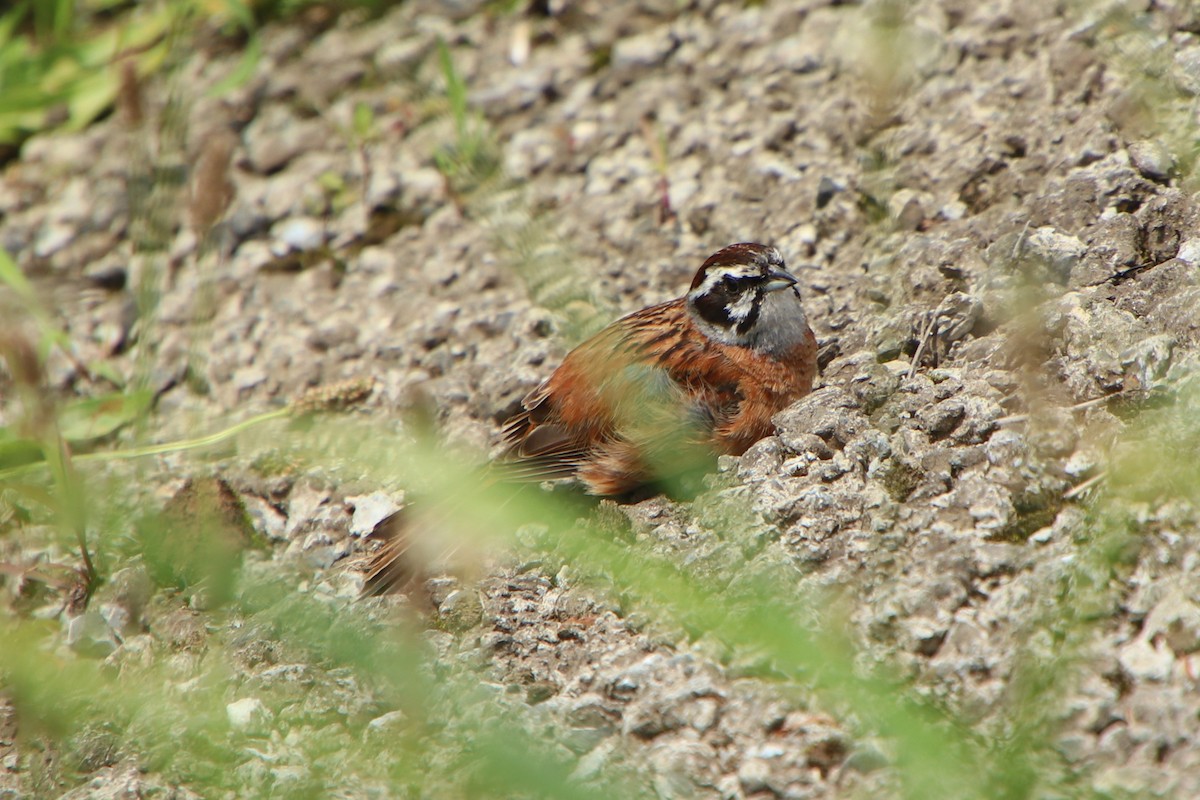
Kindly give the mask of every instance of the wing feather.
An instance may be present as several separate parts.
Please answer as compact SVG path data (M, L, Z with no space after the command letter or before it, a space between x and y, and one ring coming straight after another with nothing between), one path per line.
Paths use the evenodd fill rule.
M618 320L568 354L556 372L522 401L522 410L503 428L503 475L524 481L578 476L592 460L609 466L606 480L585 478L593 489L618 485L616 470L631 470L633 482L658 469L681 449L681 441L694 446L707 439L713 430L735 416L740 399L737 376L720 374L721 360L708 339L695 329L682 299L647 308ZM645 453L640 466L633 454ZM714 369L721 380L712 382ZM597 471L593 464L588 475Z

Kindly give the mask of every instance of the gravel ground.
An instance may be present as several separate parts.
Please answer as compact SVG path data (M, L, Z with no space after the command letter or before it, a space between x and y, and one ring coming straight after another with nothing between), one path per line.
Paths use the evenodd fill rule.
M254 77L220 100L204 94L236 64L237 52L202 46L144 89L147 119L157 119L167 96L184 99L173 124L131 128L127 108L80 133L33 138L0 183L0 242L44 291L75 346L75 360L52 356L48 381L63 394L96 392L77 365L103 361L125 376L143 367L159 395L153 425L166 440L265 410L316 385L370 376L376 389L357 414L404 429L401 412L419 391L447 441L486 451L504 418L582 333L620 314L679 294L705 255L734 240L773 242L793 266L823 351L820 387L777 418L778 434L723 462L708 494L691 504L657 498L610 508L630 543L733 588L766 570L786 570L798 592L835 590L862 662L896 664L913 688L1000 742L1019 725L1007 713L1038 665L1070 675L1039 723L1046 725L1045 786L1093 787L1099 797L1200 797L1199 694L1192 657L1200 648L1200 555L1194 490L1116 498L1128 535L1117 568L1097 579L1087 558L1102 525L1079 484L1101 474L1132 438L1170 464L1178 432L1146 392L1172 392L1194 372L1200 348L1200 238L1192 168L1195 95L1200 91L1200 14L1189 4L1048 3L1018 0L887 3L774 2L745 4L646 2L543 4L515 13L482 12L472 3L408 2L381 18L267 28ZM816 693L791 690L722 654L703 634L655 624L553 560L495 558L480 576L431 580L424 636L445 663L476 663L485 683L513 696L516 717L554 728L585 778L620 769L657 797L875 797L901 792L887 744ZM311 717L282 714L269 698L285 695L325 708L318 734L333 743L398 713L339 675L211 614L207 598L152 589L153 565L113 576L92 605L95 630L62 632L121 670L155 652L185 661L218 636L239 658L228 711L234 729L270 732L276 751L242 750L236 773L261 793L287 794L306 775L292 737L314 736ZM226 451L216 460L172 456L142 476L144 497L160 507L190 478L220 472L250 514L246 539L267 543L245 569L294 579L295 591L345 598L356 584L342 564L367 546L358 535L401 500L401 489L328 472L269 474ZM70 782L35 787L18 712L0 702L0 796L193 796L125 751L81 763ZM139 367L134 290L156 257L133 247L155 233L129 195L150 163L191 169L191 201L168 168L152 177L171 266L160 290L153 359ZM457 139L436 45L446 41L483 133L475 170L434 162L439 145ZM1077 642L1058 639L1038 622L1068 607L1089 619ZM3 560L33 558L37 536L0 538ZM346 617L390 614L405 599L347 606ZM731 506L753 521L735 536L718 519ZM344 797L378 796L386 790L345 777ZM373 109L368 131L355 125L358 104ZM211 235L206 222L229 201Z

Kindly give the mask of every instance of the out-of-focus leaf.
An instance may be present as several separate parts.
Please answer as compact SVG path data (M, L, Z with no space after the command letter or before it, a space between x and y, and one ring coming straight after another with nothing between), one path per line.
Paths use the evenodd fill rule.
M135 420L148 410L153 400L153 393L147 389L122 394L118 393L76 401L63 409L59 418L60 435L68 442L77 442L93 440L107 435Z
M65 128L70 131L82 130L93 121L112 104L119 87L119 80L115 71L111 69L103 69L75 83L67 103L68 109L68 122Z
M44 358L49 349L56 345L68 350L71 342L64 331L55 326L39 302L32 286L17 264L6 251L0 248L0 285L7 286L15 292L21 300L26 310L30 311L38 320L41 333L38 345L39 355ZM0 131L3 131L3 118L0 114ZM0 135L0 142L5 141Z
M195 0L199 8L207 15L214 18L228 18L243 28L251 29L255 23L253 10L251 5L241 0Z
M9 436L10 432L5 429L0 429L0 470L16 467L42 460L44 458L41 444L33 440Z
M60 42L68 36L74 23L75 17L75 0L58 0L54 2L44 0L33 7L41 11L43 16L40 26L43 34L47 35L53 42Z
M34 291L31 284L7 251L0 249L0 282L7 286L17 293L22 300L27 302L35 299Z
M260 38L255 35L251 35L244 48L243 54L234 70L227 76L215 84L206 94L211 97L219 97L243 85L254 73L260 61L262 47Z
M373 110L369 104L363 102L359 102L355 104L353 115L353 131L356 138L360 141L365 141L370 137L374 127L375 118Z
M21 523L29 522L32 518L29 508L35 506L52 511L55 507L55 496L43 483L18 481L11 478L0 482L0 525L15 520ZM15 439L7 443L0 443L0 453L6 450L6 444L11 444L14 451L21 447L32 445L38 448L37 461L42 459L41 448L36 443ZM18 466L14 464L5 466Z
M124 386L126 382L126 378L112 362L96 360L88 363L87 368L92 376L102 378L119 387Z
M17 43L21 40L14 35L14 31L25 15L29 4L29 0L15 4L5 15L0 16L0 46L6 48Z
M141 53L167 33L177 16L178 11L172 9L172 3L159 4L154 10L144 13L142 9L120 26L107 29L93 37L74 46L72 53L81 63L97 67L111 62L115 56L124 53Z
M20 492L5 488L0 490L0 526L15 521L21 524L29 523L32 519L32 515L26 507L20 502Z
M61 94L49 92L38 86L13 86L4 88L3 96L0 96L0 114L7 116L25 115L33 119L41 119L47 106L61 99Z

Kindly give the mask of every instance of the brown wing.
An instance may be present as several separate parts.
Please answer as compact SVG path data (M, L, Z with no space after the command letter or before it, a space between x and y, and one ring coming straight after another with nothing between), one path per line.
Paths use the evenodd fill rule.
M642 482L660 450L666 459L682 440L707 439L714 428L727 424L737 412L741 371L720 369L725 360L691 322L682 299L647 308L617 321L569 353L555 373L523 401L524 410L504 428L506 474L535 479L579 476L597 494L619 494Z

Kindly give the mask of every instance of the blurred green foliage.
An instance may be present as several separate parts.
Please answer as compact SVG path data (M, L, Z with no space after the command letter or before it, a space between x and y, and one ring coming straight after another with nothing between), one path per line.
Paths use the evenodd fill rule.
M127 0L19 0L0 14L0 153L13 151L30 135L52 129L80 130L111 109L121 89L123 65L129 64L141 79L152 75L167 60L174 37L209 29L244 42L241 66L216 91L227 90L249 75L259 56L256 30L267 21L293 18L318 9L323 19L354 9L377 15L398 0L153 0L144 3Z
M74 740L81 730L106 730L117 753L138 753L148 767L199 791L279 791L280 776L247 771L246 747L266 747L280 731L318 729L338 683L350 681L369 698L368 706L338 719L362 744L310 734L291 737L281 764L302 767L294 796L322 796L343 786L386 785L401 794L556 797L634 797L643 794L634 778L573 780L574 761L554 745L563 730L526 718L522 699L481 687L475 661L433 654L422 635L375 605L297 591L285 565L282 572L236 570L226 562L235 591L228 607L207 613L207 635L186 645L156 636L147 655L123 658L110 667L59 650L59 627L6 613L0 616L0 675L27 731L59 743L71 760L94 739ZM1067 797L1097 797L1052 753L1059 702L1074 683L1080 657L1102 612L1116 601L1114 578L1127 557L1131 532L1122 522L1127 494L1122 481L1092 508L1088 534L1078 540L1078 558L1061 573L1062 592L1040 598L1026 622L1029 641L998 722L981 728L944 701L928 698L899 665L877 656L864 660L838 594L797 590L797 574L784 567L735 584L653 553L650 544L616 540L602 518L555 494L470 484L468 503L463 488L476 474L434 447L406 441L374 421L337 417L319 419L300 436L276 428L242 439L245 458L265 447L310 474L327 472L419 487L424 500L449 510L442 521L446 547L521 549L512 532L535 524L549 533L524 546L523 556L551 575L568 563L574 580L619 599L623 615L651 619L656 627L684 631L729 663L750 663L783 697L809 698L847 722L852 736L877 736L887 743L904 798L1018 798L1053 793ZM279 662L309 664L312 668L304 687L249 678L237 668L251 642L275 644ZM243 730L228 720L224 706L250 694L267 708L262 730ZM1145 422L1198 436L1193 398L1185 398ZM742 519L739 502L716 486L705 499L709 521ZM367 723L394 709L400 712L386 736L377 737ZM103 555L110 569L138 563L138 556ZM751 533L733 523L719 535L735 541ZM1170 487L1159 486L1154 503L1172 502ZM1161 461L1158 469L1178 474L1186 465Z
M1196 121L1196 78L1177 58L1182 51L1173 46L1153 23L1156 17L1133 3L1100 3L1093 0L1075 0L1073 12L1085 17L1088 24L1080 29L1092 39L1107 67L1119 81L1120 94L1110 107L1109 116L1127 141L1149 140L1162 149L1162 159L1171 177L1177 179L1186 191L1194 192L1199 188L1197 162L1200 157L1200 129ZM1179 13L1189 6L1185 2Z
M110 0L77 3L66 0L25 0L12 6L0 19L0 146L15 146L33 133L53 128L82 129L111 107L121 84L119 61L129 57L140 75L151 73L165 58L165 36L182 4L148 4L131 9ZM107 19L114 12L118 20Z

